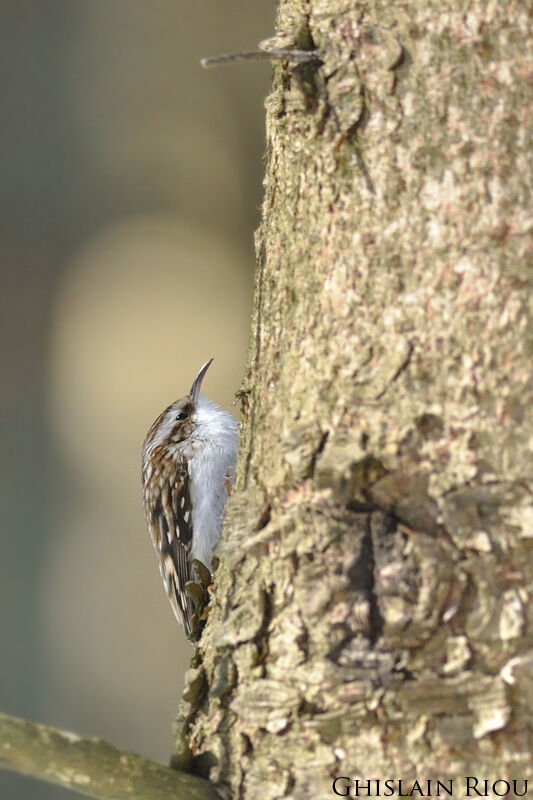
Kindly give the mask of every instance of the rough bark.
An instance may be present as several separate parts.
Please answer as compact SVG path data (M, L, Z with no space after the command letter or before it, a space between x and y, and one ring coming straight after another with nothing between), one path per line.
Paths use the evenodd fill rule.
M533 684L532 624L527 612L533 574L531 315L532 63L532 2L430 1L281 0L277 46L317 48L321 65L277 65L267 107L267 166L262 224L258 232L254 333L243 397L244 423L237 486L229 504L210 616L187 682L176 763L191 759L194 770L228 786L233 798L331 798L334 776L403 779L402 788L427 779L453 780L461 797L466 775L484 779L531 779Z

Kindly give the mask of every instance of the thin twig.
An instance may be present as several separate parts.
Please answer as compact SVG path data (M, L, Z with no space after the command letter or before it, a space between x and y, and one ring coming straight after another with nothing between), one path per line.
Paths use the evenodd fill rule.
M314 51L309 51L294 49L275 49L273 50L257 50L223 54L217 56L202 58L200 62L203 68L208 68L228 63L245 60L284 60L296 63L318 62L320 60Z
M30 722L0 713L0 767L47 781L71 789L96 800L160 800L165 797L180 800L219 800L214 785L205 780L164 766L136 754L119 750L98 738L82 738L74 734L47 726Z

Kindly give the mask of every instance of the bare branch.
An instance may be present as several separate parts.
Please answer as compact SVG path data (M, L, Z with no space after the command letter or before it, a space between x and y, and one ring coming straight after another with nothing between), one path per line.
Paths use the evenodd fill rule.
M102 740L95 738L82 738L75 734L39 724L0 714L0 767L47 781L76 791L86 796L100 800L162 800L166 798L193 800L217 800L218 796L213 785L203 779L166 767L134 753L119 750Z
M281 60L300 64L312 62L319 63L320 60L315 52L291 48L282 49L262 50L262 49L224 54L211 57L206 57L201 59L200 63L203 68L208 68L238 61L251 60L268 60L270 61Z

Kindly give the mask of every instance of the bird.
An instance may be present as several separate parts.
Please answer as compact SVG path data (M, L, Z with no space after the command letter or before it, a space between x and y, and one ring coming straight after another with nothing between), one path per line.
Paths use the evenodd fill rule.
M142 448L142 479L144 512L166 591L174 614L190 640L199 638L197 596L192 583L205 573L201 566L211 569L213 551L220 538L225 505L234 480L239 438L239 424L234 417L200 393L203 379L214 358L210 358L200 369L188 394L172 403L158 416L147 433Z

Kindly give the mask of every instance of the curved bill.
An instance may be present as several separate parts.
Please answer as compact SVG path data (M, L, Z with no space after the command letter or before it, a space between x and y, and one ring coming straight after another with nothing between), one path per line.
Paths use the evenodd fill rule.
M204 377L207 371L213 360L213 358L211 358L202 366L192 385L189 395L190 399L194 402L196 402L201 386Z

